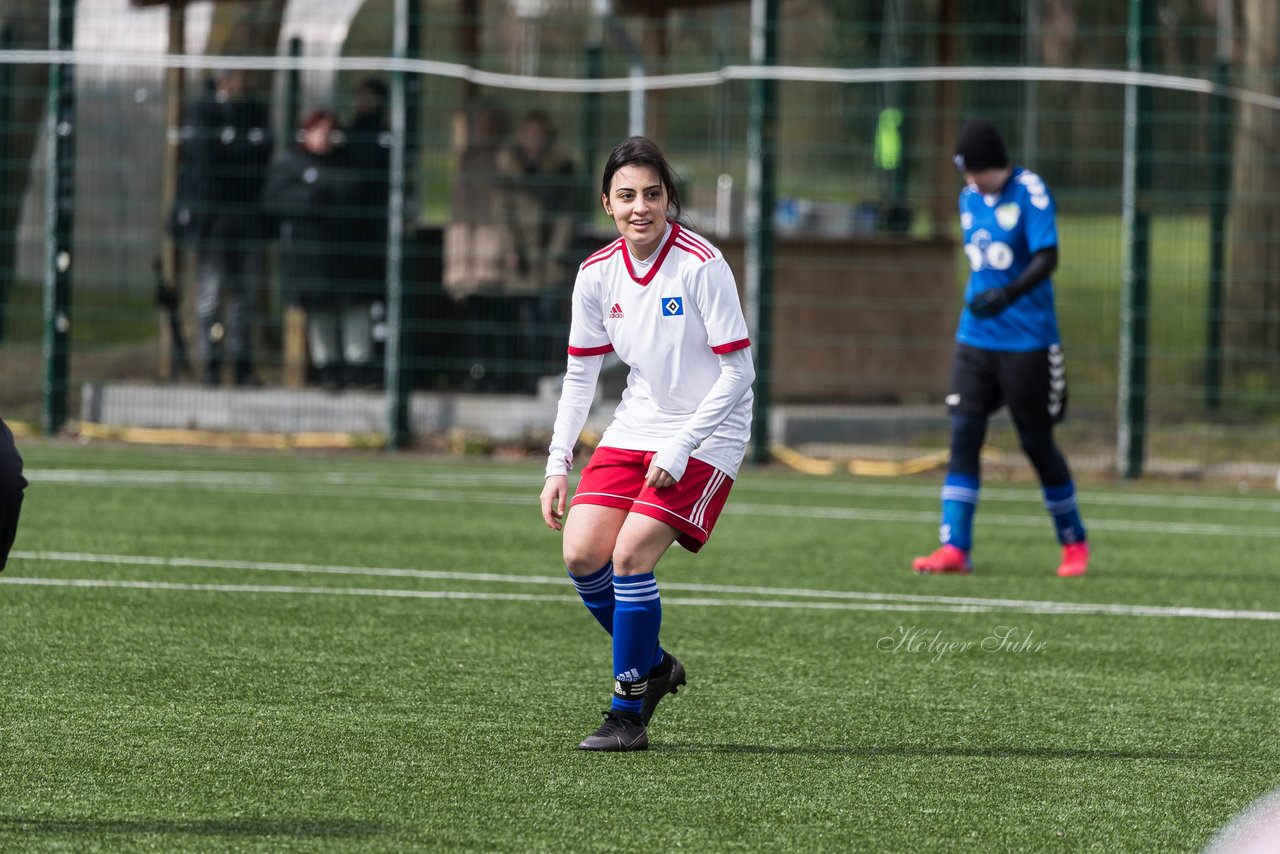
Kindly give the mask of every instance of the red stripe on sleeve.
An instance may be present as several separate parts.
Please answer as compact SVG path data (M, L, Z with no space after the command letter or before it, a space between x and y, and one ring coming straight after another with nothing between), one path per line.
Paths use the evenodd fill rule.
M698 235L683 228L680 235L683 240L688 241L691 245L699 247L704 255L709 258L714 256L714 251L711 245Z
M705 262L711 259L712 255L707 251L696 244L687 243L683 239L675 241L675 245L679 248L691 254Z
M622 237L618 240L590 256L581 264L580 269L584 269L595 264L606 260L621 250L623 246Z
M601 346L585 348L570 345L568 348L568 354L573 356L583 357L588 356L603 355L613 351L614 348L612 344L606 344Z
M750 339L740 339L740 340L712 347L712 351L717 354L724 354L743 349L750 346Z

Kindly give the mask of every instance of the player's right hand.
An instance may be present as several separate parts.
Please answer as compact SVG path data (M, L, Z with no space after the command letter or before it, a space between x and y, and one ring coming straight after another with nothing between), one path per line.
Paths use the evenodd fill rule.
M997 287L985 290L979 293L969 302L968 307L971 313L977 318L988 318L993 317L1005 310L1012 301L1008 287Z
M546 477L540 497L540 501L543 519L549 528L556 531L562 530L568 491L568 480L566 475L553 475Z

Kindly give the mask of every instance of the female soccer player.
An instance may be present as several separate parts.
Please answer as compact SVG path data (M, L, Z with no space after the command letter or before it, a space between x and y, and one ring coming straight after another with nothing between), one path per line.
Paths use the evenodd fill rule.
M684 667L658 643L662 607L653 570L674 541L696 553L708 539L739 469L750 433L754 372L747 329L732 272L718 249L680 223L681 206L672 172L661 151L649 139L637 136L625 140L611 153L603 174L601 203L622 236L587 258L579 269L573 293L568 364L549 451L546 480L540 498L543 519L550 528L564 531L563 555L570 577L590 612L613 638L613 700L601 728L578 745L583 750L640 751L648 747L647 725L660 699L686 682ZM601 363L611 351L630 367L626 386L611 423L583 472L566 518L565 509L573 450L592 403Z
M964 125L957 141L954 160L967 181L959 201L965 253L972 268L958 330L948 403L952 426L949 468L942 489L941 548L912 562L914 571L922 573L971 572L972 524L980 489L980 454L991 413L1007 404L1022 447L1035 469L1063 551L1058 576L1082 576L1087 570L1089 550L1069 466L1054 440L1053 429L1065 416L1067 400L1066 378L1050 275L1058 261L1054 198L1039 175L1010 163L1003 139L991 123L977 119Z

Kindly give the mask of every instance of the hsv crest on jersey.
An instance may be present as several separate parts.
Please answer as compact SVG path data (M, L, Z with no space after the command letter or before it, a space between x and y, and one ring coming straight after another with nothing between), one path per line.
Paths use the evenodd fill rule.
M662 313L664 317L680 316L684 314L683 309L682 297L665 297L662 302Z

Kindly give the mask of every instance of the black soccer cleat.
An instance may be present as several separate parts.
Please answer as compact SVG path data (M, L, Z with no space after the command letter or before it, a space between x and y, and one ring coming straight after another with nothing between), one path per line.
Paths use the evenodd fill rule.
M646 750L648 746L647 731L638 714L615 709L604 711L605 722L596 732L581 742L578 746L580 750L603 751L635 751Z
M660 701L668 694L676 694L679 687L686 684L686 672L682 663L668 652L664 651L662 662L649 673L641 715L643 722L647 726Z

